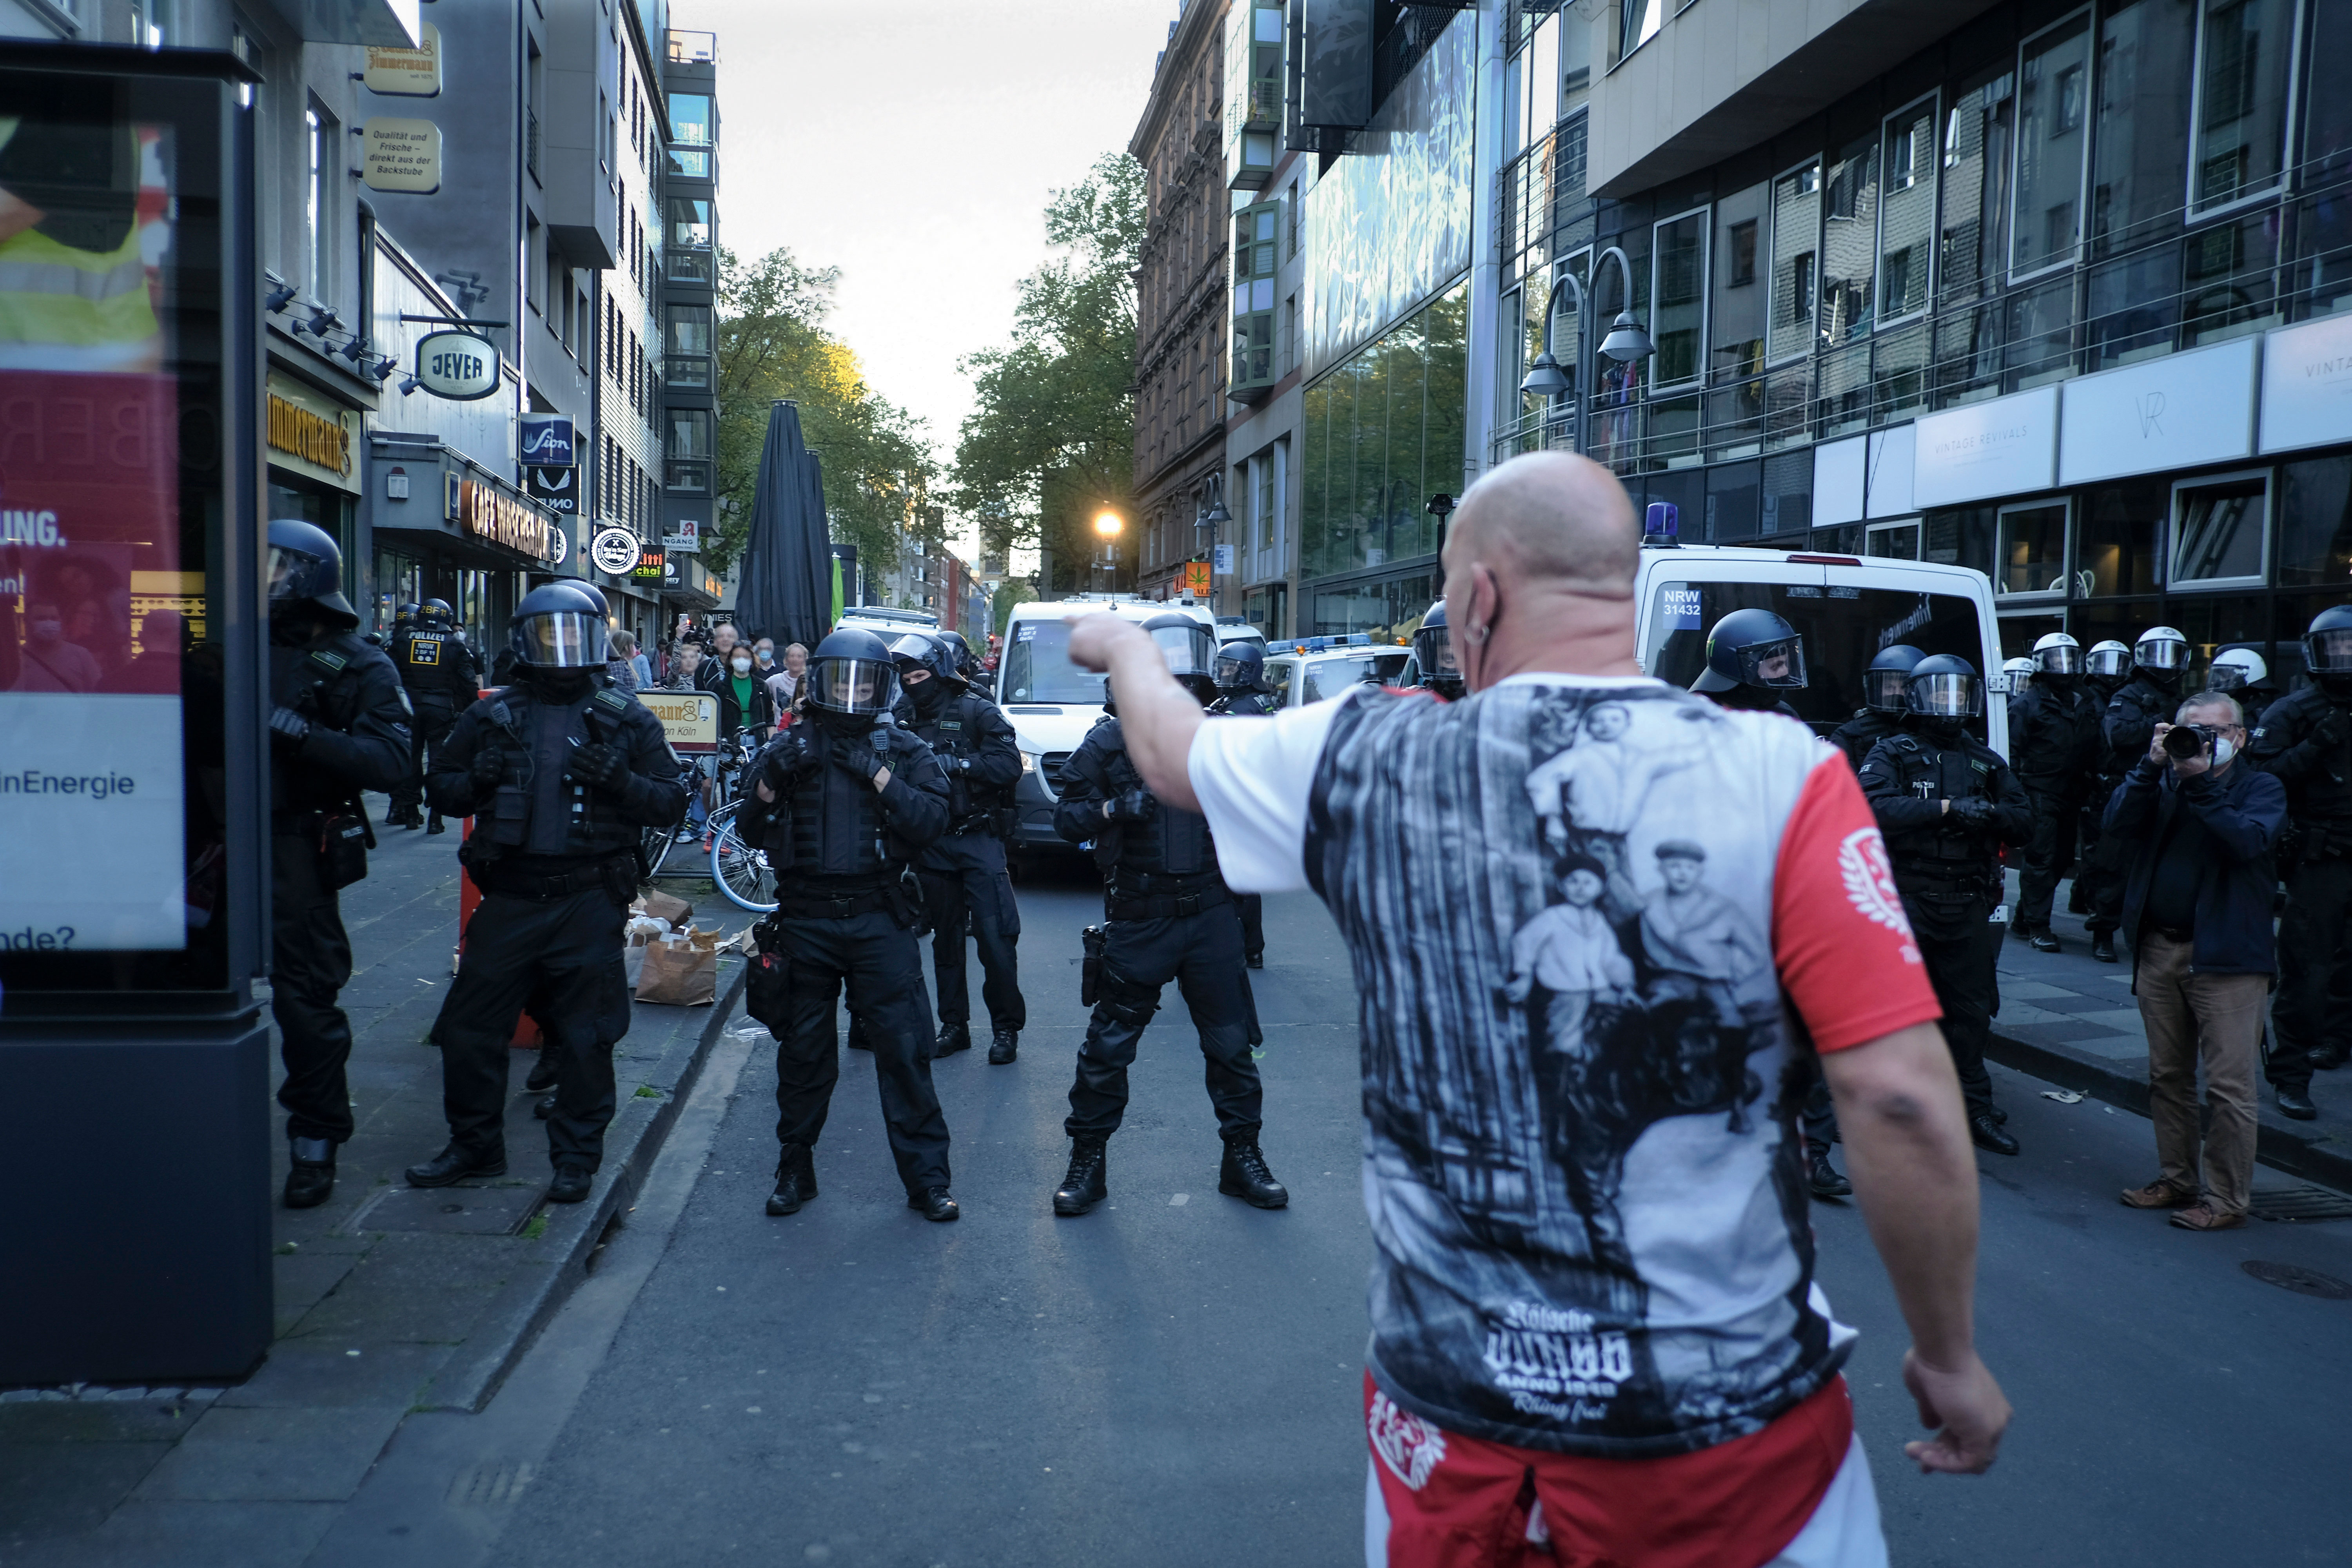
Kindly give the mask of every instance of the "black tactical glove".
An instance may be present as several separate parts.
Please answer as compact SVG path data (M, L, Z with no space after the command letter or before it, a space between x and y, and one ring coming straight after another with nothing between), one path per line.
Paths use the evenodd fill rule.
M625 758L616 747L601 743L591 743L574 747L568 755L564 771L565 778L602 789L609 789L627 776L630 771Z
M312 726L310 721L293 709L280 705L274 708L268 723L274 742L297 750L306 741Z
M1107 800L1105 813L1107 818L1113 821L1139 823L1150 819L1157 810L1157 801L1145 788L1136 787L1112 796Z
M1993 814L1992 802L1980 798L1972 797L1952 801L1949 809L1950 817L1964 830L1981 831L1989 826Z
M861 743L850 742L838 746L834 752L833 759L835 764L862 782L870 784L882 764L871 749Z
M469 781L478 792L488 792L494 790L502 783L505 773L504 749L494 742L487 742L478 749L468 768Z
M2342 752L2352 737L2352 723L2348 723L2345 711L2331 705L2326 709L2315 724L2308 741L2318 752L2331 756Z
M772 795L788 793L814 773L817 765L810 742L800 725L782 731L761 754L758 779L768 786Z

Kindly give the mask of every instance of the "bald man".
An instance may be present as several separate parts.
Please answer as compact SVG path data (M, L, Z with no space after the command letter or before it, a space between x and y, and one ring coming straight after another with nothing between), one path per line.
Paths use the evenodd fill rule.
M1916 1340L1905 1373L1934 1436L1906 1450L1927 1471L1980 1472L1992 1462L2010 1409L1972 1343L1977 1186L1960 1099L1917 948L1902 919L1874 818L1841 755L1775 716L1729 711L1641 675L1634 660L1638 539L1631 506L1612 475L1584 459L1549 452L1515 458L1471 487L1444 543L1444 595L1469 697L1449 706L1361 689L1337 701L1208 725L1133 624L1097 615L1076 623L1071 657L1117 681L1130 757L1163 804L1207 815L1233 888L1319 893L1349 944L1361 987L1367 1198L1377 1247L1366 1408L1368 1558L1374 1564L1495 1563L1527 1542L1575 1541L1580 1560L1693 1562L1857 1568L1886 1562L1873 1489L1840 1369L1851 1340L1815 1283L1797 1098L1818 1059L1836 1098L1860 1197ZM1639 916L1595 921L1603 864L1573 837L1546 834L1547 813L1576 815L1585 795L1546 767L1575 746L1664 750L1675 766L1622 759L1645 793L1593 792L1625 856L1703 862L1720 920L1771 935L1759 992L1788 999L1729 1015L1676 988L1595 984L1650 968ZM1573 923L1586 937L1575 975L1527 962L1554 931Z

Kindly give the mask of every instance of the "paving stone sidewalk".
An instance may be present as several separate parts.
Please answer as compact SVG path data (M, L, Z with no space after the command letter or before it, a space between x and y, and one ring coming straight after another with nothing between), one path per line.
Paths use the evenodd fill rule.
M2132 991L2130 963L2102 963L2090 957L2090 940L2083 917L2064 912L2073 884L2066 882L2058 890L2052 924L2063 949L2047 955L2013 938L2004 941L1999 966L2000 1010L1993 1021L1992 1058L2055 1084L2144 1114L2147 1105L2147 1037ZM2279 1113L2267 1083L2260 1085L2260 1159L2277 1169L2339 1187L2352 1187L2352 1070L2316 1074L2311 1092L2320 1113L2316 1121L2298 1122ZM2017 892L2014 873L2009 879L2011 908Z
M479 1408L586 1268L600 1237L625 1209L721 1027L740 1026L741 958L721 954L717 1004L691 1008L640 1004L615 1057L620 1104L593 1195L581 1205L545 1205L546 1136L523 1087L535 1056L518 1050L511 1065L507 1177L429 1192L407 1188L399 1173L445 1143L438 1053L425 1038L452 978L458 901L457 836L381 828L368 878L342 896L355 972L341 996L356 1037L349 1074L357 1131L340 1152L338 1184L330 1203L307 1212L276 1209L275 1300L278 1338L262 1367L228 1388L16 1390L0 1394L0 1564L268 1564L300 1563L355 1490L399 1423L412 1411ZM738 931L751 918L711 891L703 860L679 844L660 886L695 904L695 924ZM272 1183L283 1181L287 1150L277 1141ZM372 819L381 825L386 801L368 796Z

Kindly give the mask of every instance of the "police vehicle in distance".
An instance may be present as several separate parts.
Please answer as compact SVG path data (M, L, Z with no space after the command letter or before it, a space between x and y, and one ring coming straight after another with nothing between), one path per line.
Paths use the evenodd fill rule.
M858 629L869 631L883 638L886 645L910 631L936 631L940 624L938 615L929 611L905 610L876 605L850 605L844 608L833 629Z
M1015 731L1023 769L1014 792L1015 825L1007 847L1013 852L1044 848L1068 850L1053 826L1053 811L1059 795L1059 771L1103 713L1106 677L1076 668L1068 658L1069 617L1103 611L1139 622L1171 612L1192 616L1216 635L1215 616L1204 602L1190 598L1156 601L1122 595L1090 594L1017 604L1012 609L1000 652L992 694Z
M1254 641L1263 652L1269 647L1268 639L1261 629L1242 616L1220 616L1215 618L1213 632L1219 647L1236 641Z
M1412 658L1409 647L1377 642L1367 632L1278 641L1268 644L1265 676L1276 709L1305 706L1337 698L1356 685L1395 685L1405 673Z

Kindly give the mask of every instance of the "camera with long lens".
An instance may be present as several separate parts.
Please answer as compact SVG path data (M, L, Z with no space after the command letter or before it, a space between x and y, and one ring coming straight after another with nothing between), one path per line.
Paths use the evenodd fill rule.
M2211 749L2214 732L2210 727L2199 725L2178 725L2168 730L2163 739L2163 748L2168 756L2180 760L2190 760L2205 754Z

